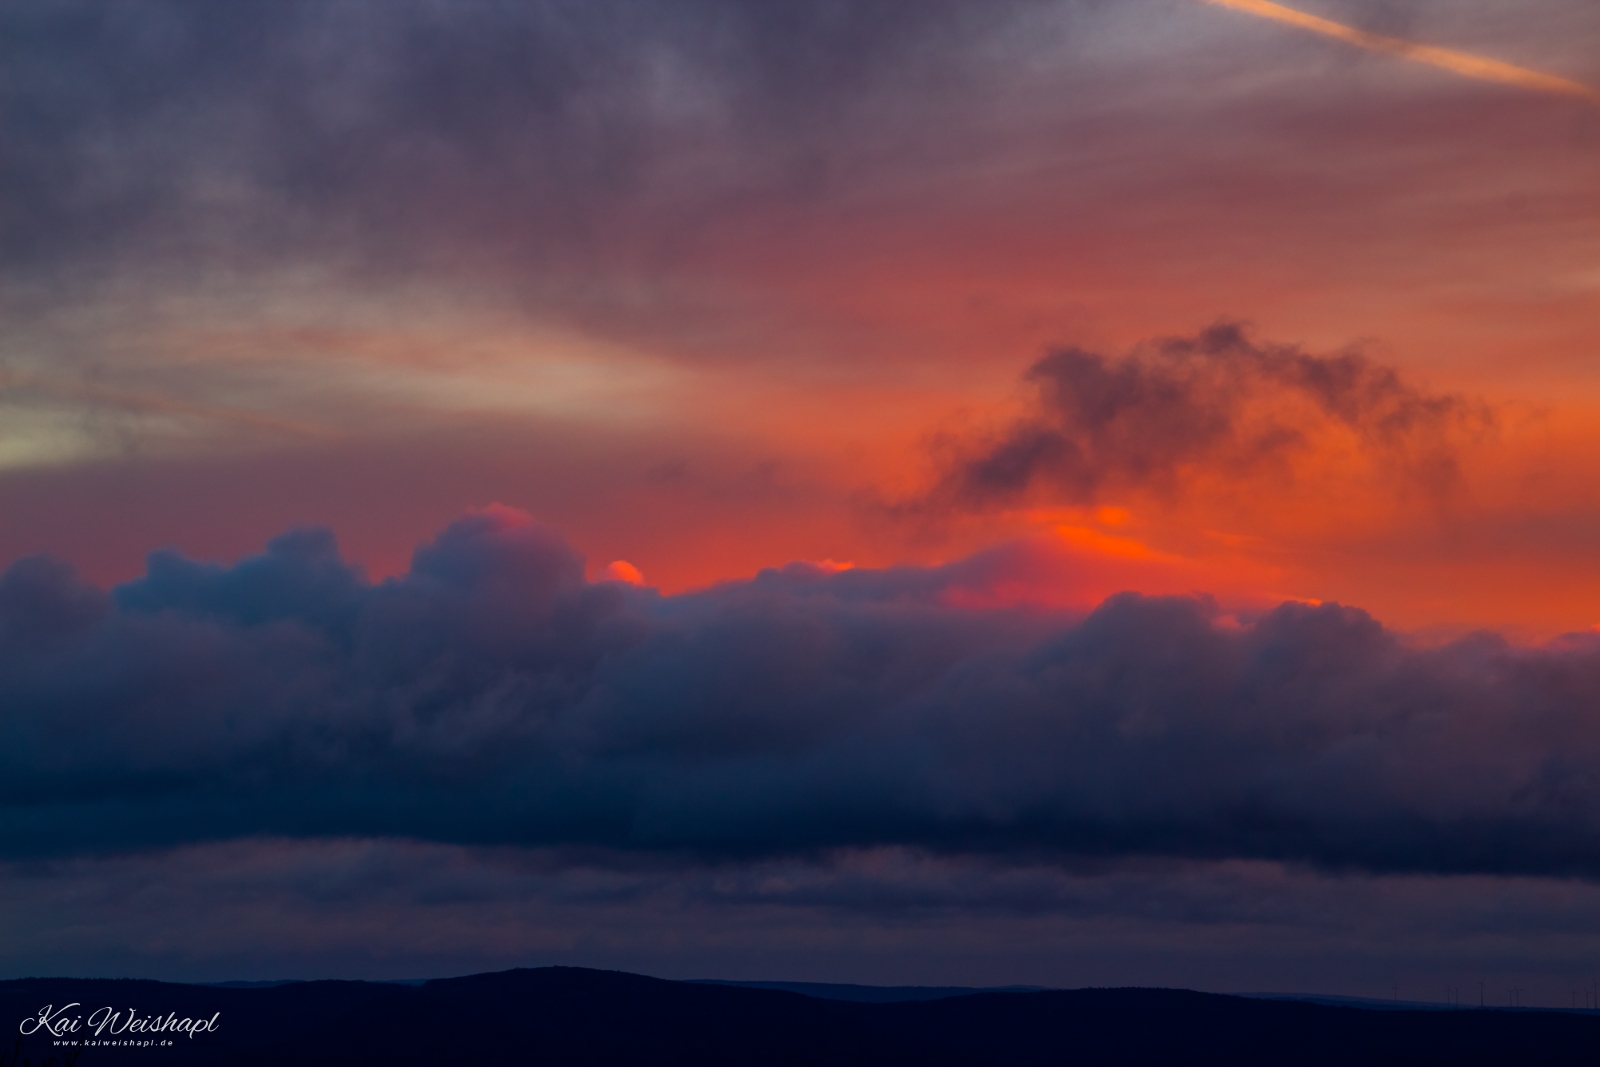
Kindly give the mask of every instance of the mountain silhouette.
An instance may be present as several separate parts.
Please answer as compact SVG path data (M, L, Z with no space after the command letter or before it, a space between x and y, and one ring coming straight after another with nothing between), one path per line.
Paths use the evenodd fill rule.
M81 1018L106 1005L126 1018L217 1018L217 1031L185 1036L101 1032L101 1041L172 1040L169 1046L58 1045L42 1031L23 1037L19 1055L35 1066L77 1051L79 1067L103 1064L240 1067L274 1064L398 1067L477 1064L584 1065L819 1065L889 1067L896 1065L1229 1065L1233 1067L1351 1065L1591 1064L1600 1045L1600 1014L1551 1011L1457 1010L1384 1010L1163 989L1014 990L969 992L929 999L846 999L716 982L677 982L612 971L551 966L413 983L324 981L208 986L133 980L34 978L0 982L0 1017L10 1031L48 1005ZM95 1041L82 1023L62 1040Z

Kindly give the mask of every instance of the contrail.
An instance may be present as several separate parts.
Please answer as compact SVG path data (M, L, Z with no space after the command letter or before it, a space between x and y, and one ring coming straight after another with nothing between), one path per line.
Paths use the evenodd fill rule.
M1203 0L1209 3L1272 19L1341 40L1372 51L1394 55L1445 69L1466 76L1551 93L1577 97L1600 106L1600 91L1578 82L1522 68L1499 61L1373 33L1328 20L1264 0Z

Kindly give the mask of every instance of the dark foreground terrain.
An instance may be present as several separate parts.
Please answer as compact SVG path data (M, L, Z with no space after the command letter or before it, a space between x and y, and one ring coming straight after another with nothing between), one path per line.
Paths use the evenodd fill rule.
M546 967L403 985L357 982L300 982L264 988L225 988L127 980L28 979L0 982L0 1019L9 1035L0 1047L0 1063L8 1063L19 1021L76 1001L69 1016L86 1018L103 1004L125 1014L217 1018L218 1032L175 1038L173 1047L77 1047L80 1067L110 1064L216 1065L224 1067L293 1063L296 1067L633 1064L668 1065L1002 1065L1006 1064L1137 1065L1344 1065L1593 1064L1600 1055L1600 1017L1578 1013L1522 1011L1380 1011L1159 989L986 992L927 1000L878 1003L824 999L784 990L666 981L623 973ZM39 1032L25 1038L17 1063L64 1059L75 1050ZM84 1027L67 1038L94 1040Z

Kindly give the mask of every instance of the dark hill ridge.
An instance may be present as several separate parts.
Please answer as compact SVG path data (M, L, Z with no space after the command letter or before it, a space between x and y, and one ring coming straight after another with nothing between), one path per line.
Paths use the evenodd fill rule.
M49 1003L198 1017L220 1012L218 1033L182 1038L171 1048L90 1047L83 1051L78 1067L106 1064L239 1067L273 1064L397 1067L469 1064L592 1065L909 1065L1218 1065L1275 1067L1360 1064L1592 1064L1600 1042L1600 1017L1572 1013L1483 1011L1383 1011L1162 989L983 992L939 999L877 1003L824 999L786 990L660 980L621 972L543 967L432 981L419 985L324 981L241 988L120 980L28 979L0 982L0 1019L22 1021ZM36 1034L23 1047L35 1066L61 1051Z
M783 990L823 999L877 1003L929 1000L986 992L1031 992L1044 991L1049 987L1033 986L974 987L901 986L876 986L853 984L769 981L748 981L699 979L690 980L691 984L723 985L750 988Z

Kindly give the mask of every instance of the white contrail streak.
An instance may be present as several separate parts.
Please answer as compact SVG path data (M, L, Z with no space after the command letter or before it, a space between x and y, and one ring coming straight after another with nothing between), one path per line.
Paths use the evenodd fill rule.
M1578 82L1530 70L1499 61L1369 32L1315 16L1265 0L1202 0L1208 3L1271 19L1338 39L1368 50L1393 55L1438 67L1469 77L1582 99L1600 106L1600 91Z

